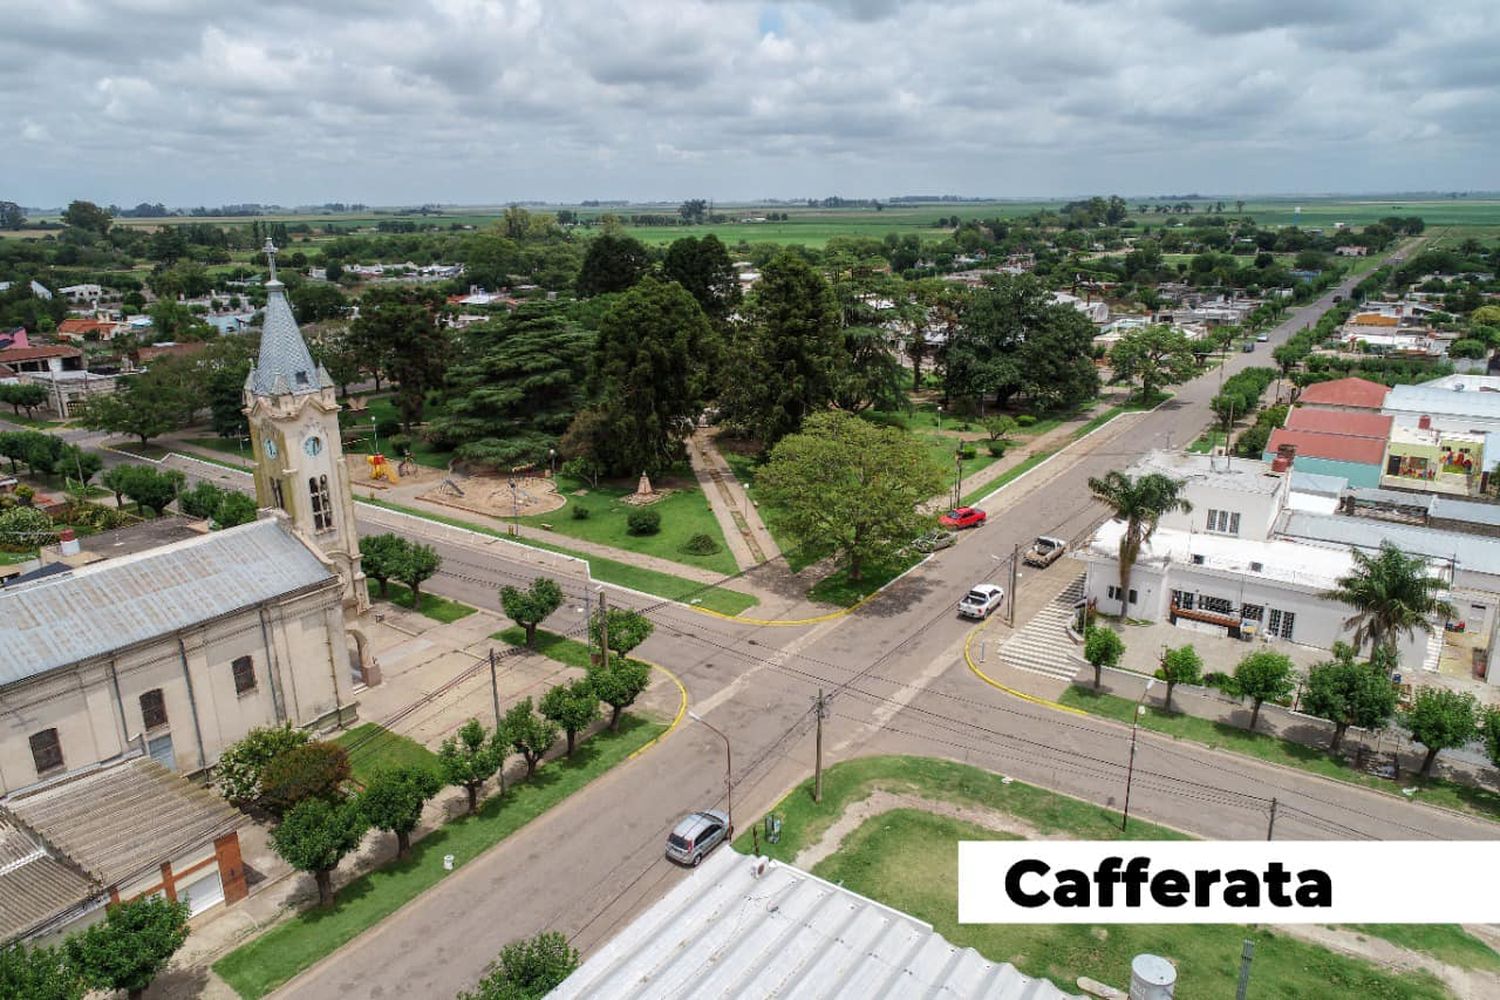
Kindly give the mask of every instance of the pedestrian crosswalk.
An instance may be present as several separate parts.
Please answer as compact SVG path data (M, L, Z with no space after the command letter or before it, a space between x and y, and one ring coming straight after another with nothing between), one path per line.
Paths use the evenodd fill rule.
M1002 664L1021 670L1067 681L1073 681L1084 661L1066 631L1074 612L1074 605L1083 598L1084 578L1081 574L1060 594L1000 647L999 658Z

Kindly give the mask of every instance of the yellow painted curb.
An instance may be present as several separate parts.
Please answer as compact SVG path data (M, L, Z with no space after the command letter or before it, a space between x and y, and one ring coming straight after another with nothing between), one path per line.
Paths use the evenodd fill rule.
M974 639L989 623L989 618L969 631L965 639L963 651L965 660L970 670L983 681L994 688L1024 701L1043 707L1078 716L1089 716L1087 712L1055 701L1026 693L1012 688L997 681L982 671L971 655L971 646Z
M672 671L656 663L635 657L633 658L653 669L658 670L667 675L679 689L680 695L680 702L678 710L672 722L667 729L628 755L626 760L632 760L666 738L676 729L687 712L688 702L688 694L684 684Z

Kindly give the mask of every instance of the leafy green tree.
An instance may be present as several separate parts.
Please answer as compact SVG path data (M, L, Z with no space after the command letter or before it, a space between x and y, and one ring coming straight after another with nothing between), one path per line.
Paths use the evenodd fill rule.
M583 678L568 684L558 684L549 689L540 701L539 708L542 715L560 727L566 736L567 746L566 753L570 758L574 752L576 735L600 717L600 700L589 679Z
M805 260L792 252L783 252L763 266L761 279L748 305L749 324L740 334L732 353L733 377L722 395L728 421L751 431L768 451L782 438L801 429L804 419L827 408L833 397L835 381L846 359L837 301L826 279Z
M388 599L388 583L390 579L398 576L401 561L408 545L406 540L392 533L384 533L360 538L361 564L366 576L377 581L381 599Z
M186 364L158 362L145 372L121 380L113 393L91 397L82 407L81 421L87 428L134 436L144 446L154 437L191 424L195 412L203 402L201 382L197 372Z
M22 505L0 512L0 545L12 551L24 551L55 543L58 538L56 526L49 515L33 507Z
M349 310L348 300L337 285L328 282L308 281L291 290L289 297L294 311L295 318L299 324L311 324L345 317Z
M1493 764L1500 768L1500 708L1489 707L1483 711L1480 721L1480 734L1485 748L1486 754Z
M1018 425L1014 418L1004 414L990 414L980 422L992 442L1002 442L1018 429Z
M407 542L404 550L397 562L393 576L410 589L412 598L411 608L420 611L421 605L420 585L437 573L441 566L442 560L433 547L423 543Z
M73 200L62 213L61 219L66 225L91 232L101 236L106 235L114 221L110 212L89 201Z
M1395 711L1397 700L1396 688L1384 670L1356 660L1356 648L1342 642L1335 642L1332 660L1311 667L1301 702L1302 711L1334 723L1335 731L1329 750L1337 752L1350 725L1375 730L1385 725Z
M624 292L637 284L649 272L650 262L649 255L644 245L633 237L606 232L593 239L588 245L576 283L578 296L586 298L604 294Z
M69 961L91 988L102 990L125 990L132 1000L140 998L188 937L189 905L154 896L142 896L134 900L109 907L105 920L66 940L64 946Z
M438 755L441 775L448 784L465 788L468 796L469 813L473 814L478 812L478 794L485 781L492 777L502 768L508 747L499 731L491 735L476 719L470 719L452 736L441 743Z
M727 250L717 236L710 234L700 238L688 237L676 240L668 248L662 264L662 276L678 283L696 299L706 315L717 321L723 321L739 302L741 294L737 275Z
M1137 381L1140 385L1139 398L1147 404L1155 400L1162 386L1179 384L1193 377L1198 370L1194 344L1183 332L1166 325L1151 325L1126 332L1110 352L1109 361L1115 382Z
M1343 626L1354 630L1353 638L1356 652L1368 642L1373 650L1384 648L1394 650L1400 636L1411 638L1417 630L1431 632L1430 616L1453 618L1457 613L1451 604L1439 595L1447 589L1447 582L1430 574L1426 559L1419 555L1407 555L1387 539L1374 556L1355 548L1350 550L1355 564L1350 573L1338 579L1334 588L1320 595L1326 599L1338 601L1356 609Z
M263 770L272 760L289 750L307 743L311 737L305 730L293 728L289 723L278 727L255 727L244 737L223 750L214 767L214 782L223 796L233 804L242 805L257 801L261 795L260 777Z
M843 354L832 381L830 402L841 410L856 414L872 407L882 409L897 409L907 403L904 388L905 372L887 332L877 327L857 326L843 329Z
M682 440L690 433L706 399L717 362L718 338L696 301L679 285L647 277L617 299L601 318L590 385L605 431L596 456L612 475L659 474L683 456Z
M804 432L787 437L777 444L756 480L762 500L783 510L785 530L802 546L831 547L844 555L850 580L861 581L866 563L890 557L931 523L915 507L944 489L947 474L932 462L921 442L896 429L879 427L843 412L820 413L806 420Z
M259 776L260 802L276 815L282 815L310 797L336 801L342 799L345 785L352 773L347 751L338 744L326 741L311 741L287 749L270 760L262 769Z
M358 848L369 825L358 800L331 802L322 798L307 798L290 809L270 835L271 846L280 857L295 869L312 874L317 885L320 907L330 907L336 902L331 875L344 857Z
M644 615L631 609L611 608L603 621L607 626L607 641L610 653L626 656L649 637L654 630L654 624ZM601 627L600 617L597 612L590 617L589 634L592 644L602 650L605 642L604 631Z
M199 519L210 519L214 517L225 495L225 490L204 479L192 488L184 491L178 496L179 510L186 516Z
M1290 658L1284 654L1266 650L1249 653L1238 662L1233 673L1235 691L1242 696L1252 699L1252 714L1249 729L1255 730L1263 701L1283 698L1292 693L1294 685L1294 668Z
M0 996L20 1000L82 1000L88 988L77 970L68 963L63 952L49 947L28 947L22 943L13 943L0 948Z
M531 698L527 697L513 705L503 716L501 727L503 737L524 759L526 766L526 776L530 778L546 752L557 739L559 726L556 722L537 713Z
M449 356L448 333L438 324L438 316L445 303L441 292L428 286L392 284L378 286L366 292L360 303L360 315L351 325L349 335L354 347L369 359L370 367L383 371L397 383L395 402L405 431L410 432L413 424L421 420L426 394L441 386Z
M1117 667L1125 652L1125 644L1119 634L1112 629L1100 626L1090 626L1085 630L1084 658L1094 668L1094 690L1099 691L1101 684L1102 667Z
M1429 777L1440 750L1465 746L1480 735L1480 709L1473 693L1426 687L1416 692L1411 708L1404 714L1401 721L1410 731L1414 740L1428 748L1420 773L1424 777Z
M609 730L617 732L624 709L629 707L649 685L649 667L645 664L624 656L610 657L607 664L592 665L588 670L588 681L600 700L611 707Z
M72 476L83 486L87 486L90 482L103 468L103 458L95 452L87 451L76 445L67 445L59 465L63 472Z
M33 418L35 408L46 403L49 393L45 386L29 383L18 383L16 384L0 384L0 402L12 405L17 415L24 407L28 418Z
M504 469L545 458L582 405L588 360L593 351L594 335L572 320L555 304L528 302L500 321L471 326L463 332L469 352L448 371L444 412L429 423L428 435L435 442L454 447L459 458Z
M486 973L473 990L460 993L457 1000L543 1000L579 966L579 953L570 946L565 935L555 931L547 931L525 940L513 942L505 946L497 959L486 968Z
M502 586L499 592L501 605L505 614L525 630L527 649L535 648L535 637L537 626L562 605L564 598L563 590L553 579L539 576L525 590L509 585Z
M1184 483L1159 473L1150 473L1134 478L1118 470L1113 470L1102 477L1090 477L1088 485L1094 497L1109 507L1114 518L1126 523L1119 543L1118 556L1120 577L1119 588L1120 612L1122 617L1128 615L1129 585L1133 566L1143 547L1153 535L1162 516L1175 511L1189 513L1193 509L1183 493Z
M18 230L24 227L26 220L25 211L14 201L0 201L0 229Z
M1164 654L1156 674L1157 678L1166 682L1166 691L1164 705L1165 711L1172 712L1172 694L1178 684L1196 684L1201 680L1203 662L1196 650L1190 643L1180 647L1168 649Z
M133 471L126 477L124 494L140 508L149 509L154 516L160 516L177 497L185 482L185 474L175 469L161 471L145 466L129 466Z
M419 823L425 803L440 791L443 783L433 771L425 767L403 766L378 770L371 778L359 800L366 817L374 828L394 833L397 839L397 859L405 859L410 854L410 836Z
M251 364L247 361L225 365L212 370L207 376L205 386L212 428L217 436L223 438L248 437L248 426L243 410L243 390Z
M259 514L254 499L247 495L236 491L230 491L222 498L214 514L214 521L222 528L229 528L254 521Z
M27 432L19 431L0 431L0 455L8 459L10 463L10 470L12 474L18 473L18 463L25 460L28 450Z

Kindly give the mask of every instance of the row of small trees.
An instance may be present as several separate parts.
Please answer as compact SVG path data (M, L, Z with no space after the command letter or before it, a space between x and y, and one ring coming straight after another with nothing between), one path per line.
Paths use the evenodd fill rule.
M0 947L0 997L34 1000L81 1000L90 990L126 991L131 1000L138 1000L188 937L189 905L155 896L144 896L108 907L106 918L64 941L62 947L28 947L20 943Z
M59 474L80 478L84 484L100 471L104 462L98 455L67 443L60 438L42 431L25 430L0 432L0 456L8 459L12 475L18 473L20 464L25 464L30 471L39 475Z
M1302 712L1331 722L1335 729L1328 750L1337 753L1350 726L1377 731L1396 718L1427 751L1420 772L1428 778L1441 750L1461 747L1482 738L1491 761L1500 767L1500 708L1481 708L1472 694L1434 687L1418 689L1408 710L1398 713L1397 689L1390 679L1396 664L1389 646L1380 645L1368 661L1359 661L1355 647L1341 641L1334 646L1332 658L1311 667L1297 706ZM1173 690L1180 684L1212 684L1230 695L1249 699L1253 705L1249 728L1254 731L1264 702L1285 702L1297 687L1297 674L1289 656L1269 650L1252 651L1240 660L1232 675L1203 674L1201 657L1191 644L1165 650L1154 676L1167 684L1163 707L1170 713ZM1094 668L1094 688L1098 690L1103 667L1117 667L1126 647L1117 632L1104 626L1090 626L1085 633L1084 657Z
M436 574L441 565L441 558L432 546L408 540L393 533L384 533L363 538L360 542L363 569L367 577L378 582L381 598L388 598L388 582L393 579L409 588L412 593L412 608L420 609L420 585Z

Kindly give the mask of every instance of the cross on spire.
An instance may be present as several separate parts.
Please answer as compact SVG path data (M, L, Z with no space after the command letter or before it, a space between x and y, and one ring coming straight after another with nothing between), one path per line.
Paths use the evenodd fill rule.
M273 282L277 280L276 271L276 265L275 261L277 249L270 237L267 237L263 248L268 260L270 272L269 280Z

